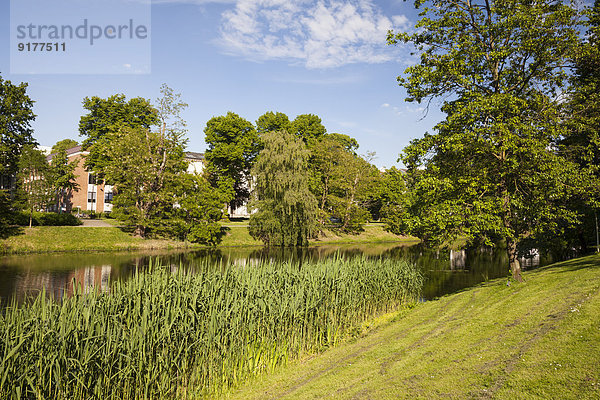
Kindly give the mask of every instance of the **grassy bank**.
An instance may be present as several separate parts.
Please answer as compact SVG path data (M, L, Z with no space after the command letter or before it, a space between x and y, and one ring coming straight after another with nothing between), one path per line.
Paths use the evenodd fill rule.
M381 243L402 241L405 242L418 242L419 239L411 237L400 236L384 231L384 223L372 223L364 226L364 231L356 235L352 234L346 234L327 230L316 239L310 241L311 244L320 244L325 243L329 244L358 243Z
M416 300L422 285L422 276L415 266L406 262L379 261L355 258L351 260L334 260L300 265L293 263L266 263L247 268L233 267L217 272L207 263L205 268L193 274L180 270L176 273L160 268L149 274L140 274L127 281L114 282L109 293L95 292L88 294L78 292L58 303L47 300L43 293L30 305L8 307L0 317L0 398L113 399L157 399L212 395L253 375L269 371L300 354L316 352L334 344L345 337L363 321Z
M172 240L160 240L156 239L146 240L134 237L130 234L122 231L117 227L44 227L21 228L13 235L5 239L0 239L0 254L10 254L40 252L79 251L108 251L165 249L200 248L204 246ZM365 231L358 235L337 235L331 232L327 232L318 239L311 241L311 244L363 243L378 243L400 241L411 241L415 239L398 236L385 232L382 224L370 224L365 227ZM262 246L262 242L255 240L249 235L246 223L230 223L225 225L227 232L219 247L240 246ZM114 219L106 221L114 223Z
M189 247L191 244L170 240L146 240L134 237L130 234L122 231L116 227L72 227L68 226L62 227L42 226L44 227L23 228L16 234L0 240L0 252L5 254L43 252L72 251L101 251L171 249Z
M238 399L306 399L311 398L436 399L441 398L464 399L600 399L600 256L592 256L558 264L524 274L525 283L506 285L506 280L497 280L469 290L419 305L399 318L397 314L388 315L390 321L379 324L377 328L354 342L338 346L317 357L305 359L260 380L256 379L228 397Z

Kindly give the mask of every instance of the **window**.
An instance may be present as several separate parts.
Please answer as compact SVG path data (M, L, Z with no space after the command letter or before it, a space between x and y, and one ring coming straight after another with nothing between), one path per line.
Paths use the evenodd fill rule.
M104 202L107 204L108 204L112 203L113 195L113 193L111 192L105 192Z
M88 182L88 184L95 185L96 183L96 178L95 174L91 173L89 173Z
M97 202L96 201L96 192L88 192L88 202L93 203Z

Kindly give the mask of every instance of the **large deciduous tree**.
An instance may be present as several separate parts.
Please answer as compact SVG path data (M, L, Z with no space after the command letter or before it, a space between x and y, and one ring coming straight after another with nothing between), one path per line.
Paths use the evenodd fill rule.
M69 162L65 147L64 147L53 153L48 172L48 182L54 197L54 201L55 211L59 213L63 211L71 212L69 203L67 203L70 198L73 191L78 191L79 187L76 181L77 177L74 172L79 161L78 160Z
M31 229L33 218L34 211L44 211L52 199L52 191L48 182L49 174L49 166L44 154L32 145L25 145L22 149L18 165L19 170L18 175L18 181L19 197L23 207L29 215L29 226Z
M303 141L282 130L281 132L267 132L262 137L264 148L261 152L252 173L256 180L255 193L256 197L249 206L257 211L251 215L249 229L251 235L255 238L262 240L266 245L279 246L307 246L309 237L315 232L317 220L317 203L314 195L310 192L308 182L308 163L309 153Z
M249 185L250 175L250 170L258 154L260 147L257 133L252 123L232 112L228 112L225 116L212 117L207 123L205 130L205 138L208 148L205 154L207 165L206 170L210 181L214 187L218 187L227 181L233 188L236 196L229 202L232 210L242 205L249 199L250 189Z
M223 204L229 201L233 196L232 189L228 187L214 188L203 175L185 173L180 177L176 193L177 205L169 210L165 210L167 214L173 215L170 225L170 229L177 238L191 242L212 245L218 245L224 233L219 222L224 216L224 209Z
M109 134L125 128L148 130L152 127L159 124L159 118L156 109L149 100L139 97L127 100L123 94L117 94L105 99L100 98L96 96L83 98L83 109L89 110L87 114L81 117L79 124L80 136L84 137L82 144L83 149L89 151L85 164L88 169L102 176L105 169L114 158L111 140L108 139Z
M326 134L326 129L322 123L321 118L313 114L302 114L297 116L290 126L290 133L292 133L303 140L309 147Z
M288 116L285 113L268 111L257 119L256 124L257 133L260 135L264 133L275 131L284 131L291 132L291 123Z
M31 123L36 117L32 110L34 103L26 93L27 83L16 85L4 80L0 77L0 226L5 224L14 205L12 192L14 179L18 169L18 165L23 146L35 144Z
M322 136L318 141L313 141L310 147L311 152L310 169L312 174L311 178L311 189L317 198L320 211L320 222L324 225L335 221L339 229L346 232L356 232L361 230L364 223L371 217L368 208L370 201L371 189L375 187L375 182L379 176L377 168L364 158L356 154L358 143L355 139L343 134L333 133Z
M586 216L582 223L576 226L574 232L581 247L586 248L591 232L598 251L600 252L598 228L598 210L600 206L600 0L596 0L593 6L586 10L588 30L587 35L578 48L574 58L575 72L572 77L570 97L566 107L565 118L566 132L561 141L561 149L566 157L581 166L587 179L587 183L580 199L574 206L578 211Z
M29 97L26 93L27 84L23 83L16 85L12 84L11 81L4 81L0 75L0 175L7 174L11 174L17 172L17 166L22 148L26 145L31 144L35 144L32 134L31 122L33 122L36 117L32 110L34 102Z
M164 210L170 210L174 207L179 178L185 171L187 167L184 157L185 135L185 124L180 116L181 110L187 106L171 89L164 84L161 88L162 97L158 99L157 106L150 115L156 116L158 128L153 131L141 125L133 127L127 123L113 125L112 129L104 134L106 143L110 143L111 158L102 169L108 182L114 186L115 195L113 201L115 215L120 219L136 227L135 234L144 238L150 230L160 231L167 222Z
M554 229L558 221L572 219L573 215L564 206L564 197L571 192L575 168L558 155L553 144L563 132L560 123L560 93L567 77L565 66L577 41L577 11L567 2L552 0L526 1L522 0L416 0L416 8L426 4L414 33L388 33L388 43L408 42L415 45L420 55L420 63L408 68L398 82L407 90L409 101L427 102L441 97L446 118L434 128L434 133L413 141L401 155L409 171L408 181L417 201L410 205L410 231L397 233L417 234L433 243L461 234L470 239L503 238L506 244L512 276L522 281L517 245L542 230Z

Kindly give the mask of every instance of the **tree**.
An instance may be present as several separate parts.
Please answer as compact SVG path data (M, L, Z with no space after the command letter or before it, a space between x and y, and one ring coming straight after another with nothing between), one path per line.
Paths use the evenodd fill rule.
M23 146L35 144L31 123L36 117L32 110L34 103L26 93L27 87L26 83L15 85L8 81L3 80L0 75L0 226L5 224L13 207L13 186L15 175L18 170L18 165Z
M218 222L223 218L224 214L223 204L229 201L234 196L230 187L213 188L204 176L186 173L181 176L176 192L177 206L166 211L174 214L170 229L173 230L173 234L181 240L185 240L196 243L208 244L213 246L219 243L223 235L222 227Z
M205 157L207 163L206 170L211 184L215 187L222 186L224 181L233 187L235 195L229 204L232 210L244 204L249 198L250 191L249 187L250 171L260 150L260 146L257 133L253 125L248 121L234 113L229 112L224 116L213 117L207 123L205 130L205 139L208 146Z
M255 193L256 197L250 204L250 208L257 211L250 217L249 230L252 237L262 240L266 245L279 246L308 246L308 238L315 232L317 220L317 208L316 199L310 191L308 185L308 164L309 152L303 142L289 133L283 131L279 132L267 132L262 137L264 148L261 152L252 173L256 180Z
M35 119L35 115L32 110L34 102L29 97L26 93L27 84L23 83L16 85L12 84L11 81L4 81L0 75L0 175L8 175L16 172L21 152L24 146L36 144L32 136L33 131L30 125Z
M573 222L574 214L564 207L566 196L573 194L572 177L578 175L575 166L556 154L554 143L563 132L559 123L561 102L558 95L567 77L565 67L577 40L577 12L573 7L554 0L527 1L519 0L433 0L424 10L413 34L388 32L388 43L411 42L420 53L420 63L405 70L407 77L398 77L400 85L406 88L409 101L426 102L443 97L442 110L447 117L434 128L435 133L413 141L403 152L402 159L407 166L409 187L417 201L411 205L409 231L396 233L416 233L429 242L438 243L461 234L470 240L483 239L486 243L498 237L505 241L512 275L518 281L522 280L517 247L522 240L557 226L558 221ZM426 1L416 0L415 4L418 9Z
M18 187L23 206L29 214L29 226L31 229L34 211L39 211L44 210L50 202L52 197L50 188L48 184L49 167L44 154L32 145L25 145L22 149L20 158L18 164L19 169L18 178Z
M320 222L324 224L331 221L339 221L339 229L348 232L356 232L362 229L362 225L369 219L370 214L367 209L370 195L369 191L379 174L376 168L368 161L356 154L358 144L355 139L343 134L334 133L325 135L311 145L311 152L310 169L312 174L311 179L311 189L319 201L320 217Z
M317 140L324 136L326 133L326 129L323 125L320 117L312 114L302 114L297 116L293 122L291 123L290 132L303 140L309 146Z
M59 141L54 145L52 146L51 153L54 154L59 152L62 150L66 151L67 150L72 148L78 146L78 142L72 139L64 139Z
M56 212L60 213L64 210L70 212L70 207L67 203L73 191L78 191L79 186L76 182L77 177L74 172L78 164L78 160L69 163L67 154L64 146L59 146L57 151L53 152L52 159L49 168L47 178L52 192L54 196L54 203ZM60 143L65 143L65 141L61 141Z
M377 192L376 197L378 201L379 210L378 215L387 225L386 229L393 231L398 229L392 228L398 217L402 214L402 210L408 195L404 179L404 173L395 167L391 167L383 172L377 188Z
M100 98L96 96L83 98L83 107L90 112L81 117L79 125L79 135L85 137L82 143L83 149L89 151L85 164L88 169L95 172L101 177L105 167L113 160L112 144L107 136L121 129L130 128L134 130L138 128L148 130L159 123L157 111L152 105L150 101L139 97L126 101L125 95L119 94L105 99Z
M600 124L600 1L596 0L593 7L586 9L588 30L586 37L577 50L574 60L575 72L572 76L570 98L567 104L565 115L566 127L565 135L560 142L561 149L565 157L577 163L583 170L587 179L580 201L574 204L574 208L585 215L585 219L575 227L575 234L584 250L587 246L587 232L591 232L598 251L600 251L598 229L598 209L600 205L600 132L598 128Z
M283 113L269 111L264 114L257 119L256 124L256 128L259 135L263 134L267 132L276 131L284 131L291 132L291 123L287 115Z
M157 107L153 113L159 122L158 130L152 131L142 126L132 127L128 124L114 125L114 130L104 134L107 143L111 143L111 159L103 168L107 181L112 183L115 194L113 200L114 214L117 218L136 226L135 235L145 237L151 230L160 231L168 222L164 210L172 209L175 203L177 187L180 176L185 172L187 167L184 157L184 141L185 125L180 116L180 111L187 105L179 100L180 95L176 94L164 84L161 88L162 97L158 101Z

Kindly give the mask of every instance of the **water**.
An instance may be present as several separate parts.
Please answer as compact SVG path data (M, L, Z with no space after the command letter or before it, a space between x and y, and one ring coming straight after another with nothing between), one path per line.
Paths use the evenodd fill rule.
M423 299L428 300L466 288L490 279L508 276L508 263L505 251L487 249L432 251L417 245L389 243L381 244L325 245L303 249L228 248L209 251L163 252L83 253L24 255L0 257L0 302L4 307L13 296L20 303L30 296L36 296L43 288L51 296L58 299L71 294L74 280L88 290L94 287L107 291L111 281L130 277L137 270L144 270L157 261L175 268L181 265L193 269L206 265L206 260L215 268L229 265L240 266L251 266L262 260L282 261L291 260L302 262L327 258L339 255L346 257L383 257L395 259L408 258L417 264L425 274L426 280L423 292ZM534 253L531 258L521 260L524 269L545 265L550 261Z

